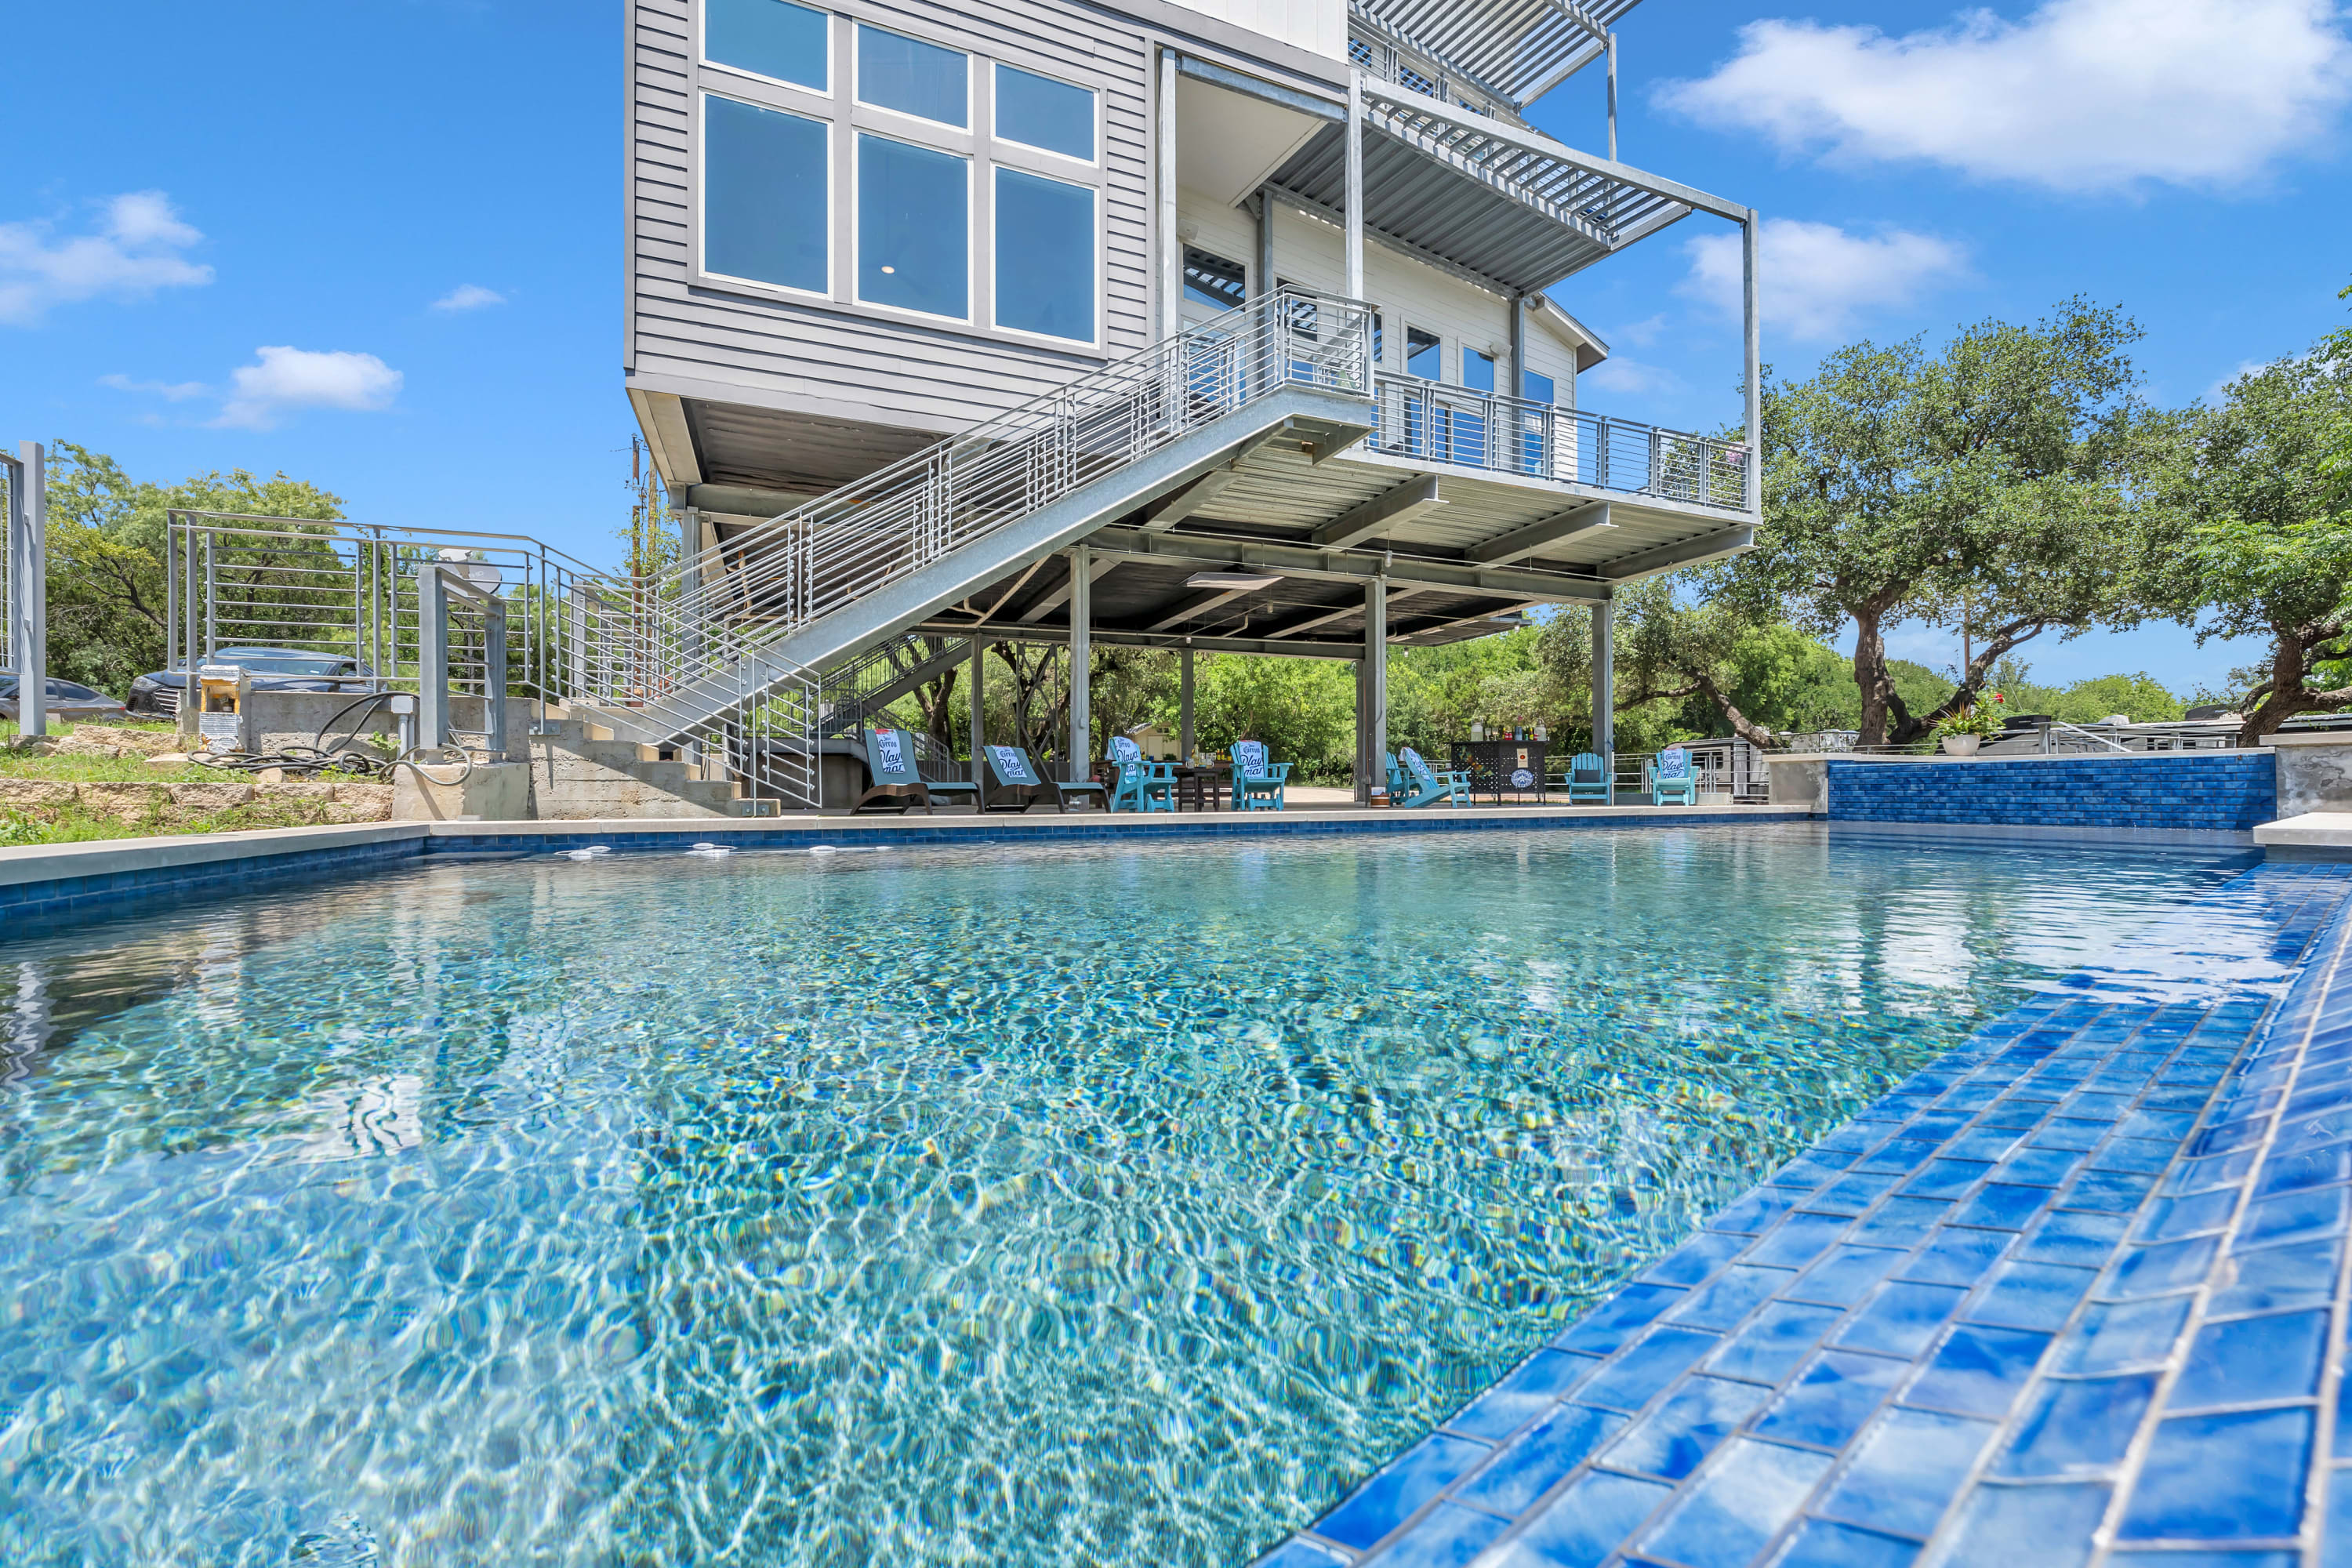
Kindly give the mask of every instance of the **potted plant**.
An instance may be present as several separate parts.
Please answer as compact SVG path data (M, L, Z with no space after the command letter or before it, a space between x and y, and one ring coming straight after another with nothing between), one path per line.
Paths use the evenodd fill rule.
M1975 754L1985 741L2000 735L2005 728L2002 719L1994 712L1970 706L1938 721L1932 731L1945 755L1970 756Z

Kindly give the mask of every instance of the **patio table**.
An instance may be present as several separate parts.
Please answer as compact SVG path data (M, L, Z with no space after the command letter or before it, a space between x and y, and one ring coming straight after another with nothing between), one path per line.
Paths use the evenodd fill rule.
M1173 770L1176 780L1176 802L1178 808L1202 811L1223 810L1232 775L1230 767L1200 767L1179 765Z

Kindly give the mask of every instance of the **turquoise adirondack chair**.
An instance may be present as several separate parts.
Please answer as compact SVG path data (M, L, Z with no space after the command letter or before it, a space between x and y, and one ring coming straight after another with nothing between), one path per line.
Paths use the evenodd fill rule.
M1384 752L1388 798L1392 805L1402 801L1408 793L1407 786L1408 776L1394 752Z
M1290 763L1269 763L1264 742L1244 740L1233 745L1233 808L1236 810L1285 809L1285 791Z
M1118 778L1109 798L1109 810L1125 808L1139 812L1174 812L1176 782L1173 763L1145 759L1136 741L1121 734L1111 738L1109 759L1118 770Z
M1410 781L1408 787L1412 793L1405 798L1393 800L1395 805L1408 808L1433 805L1442 800L1456 806L1471 805L1470 775L1466 771L1434 772L1415 749L1402 748L1398 754Z
M1572 805L1584 802L1604 805L1614 804L1611 763L1597 753L1587 752L1577 754L1571 761L1568 784L1569 802Z
M1679 745L1671 745L1660 752L1650 765L1652 804L1663 805L1671 799L1685 805L1696 805L1696 780L1693 773L1691 756L1687 749Z

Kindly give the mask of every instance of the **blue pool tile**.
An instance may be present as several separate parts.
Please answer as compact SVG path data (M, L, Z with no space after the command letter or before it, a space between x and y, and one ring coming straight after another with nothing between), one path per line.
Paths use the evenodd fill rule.
M1854 1155L1818 1147L1786 1163L1766 1179L1772 1185L1801 1187L1809 1191L1842 1174Z
M2098 1373L2160 1364L2168 1358L2187 1324L2194 1298L2186 1295L2093 1305L2063 1343L2054 1371L2070 1373Z
M1759 1188L1735 1202L1708 1222L1707 1229L1749 1235L1760 1234L1782 1215L1793 1209L1799 1201L1798 1195L1783 1190Z
M1448 1430L1489 1441L1499 1440L1549 1407L1602 1363L1594 1358L1546 1350L1528 1358L1487 1391L1444 1424Z
M2329 1474L2325 1505L2326 1521L2321 1545L2321 1561L2326 1568L2343 1568L2344 1564L2352 1563L2352 1469L2339 1468ZM2339 1443L2336 1452L2344 1452Z
M2103 1484L2014 1486L1988 1483L1976 1487L1964 1502L1948 1531L1955 1546L1939 1559L1938 1568L2080 1568L2090 1560L2094 1536L2107 1506L2110 1488Z
M1550 1503L1529 1528L1498 1553L1495 1568L1596 1568L1673 1493L1670 1485L1595 1471L1579 1479Z
M1875 1351L1895 1355L1914 1356L1925 1348L1946 1320L1956 1310L1966 1292L1958 1288L1895 1282L1880 1286L1863 1308L1833 1337L1840 1347Z
M2129 1214L2137 1210L2155 1186L2155 1176L2137 1173L2087 1170L2077 1174L2061 1193L2057 1204L2063 1208L2103 1213Z
M2352 1143L2342 1143L2284 1154L2274 1153L2265 1167L2255 1192L2263 1196L2325 1186L2352 1179Z
M1663 1286L1637 1284L1626 1287L1617 1296L1600 1304L1553 1342L1554 1348L1607 1353L1627 1342L1647 1324L1689 1295L1686 1290Z
M1457 1500L1510 1517L1519 1514L1626 1424L1622 1415L1573 1405L1563 1406L1498 1452L1487 1466L1454 1494Z
M2234 1254L2231 1262L2236 1283L2214 1292L2208 1305L2208 1314L2215 1317L2299 1306L2324 1304L2332 1300L2345 1244L2340 1240L2294 1244Z
M2045 1188L1990 1182L1958 1211L1955 1224L2021 1231L2051 1202L2051 1193Z
M2017 1130L1993 1127L1980 1127L1946 1142L1942 1152L1949 1158L1987 1163L1993 1163L2004 1158L2021 1143L2022 1135Z
M1384 1568L1463 1568L1486 1548L1507 1527L1507 1521L1493 1516L1442 1502L1394 1544L1368 1562Z
M1603 1460L1609 1467L1679 1480L1692 1472L1769 1397L1768 1389L1716 1377L1699 1376L1689 1379L1655 1409L1636 1423L1611 1446Z
M1944 1201L1897 1196L1889 1198L1852 1230L1846 1239L1851 1243L1908 1247L1922 1239L1952 1212L1954 1205Z
M1999 1265L1965 1315L1973 1322L2050 1331L2060 1328L2096 1276L2092 1269L2029 1262L2011 1262Z
M1990 1163L1939 1158L1927 1163L1902 1189L1906 1195L1955 1200L1966 1193L1992 1168Z
M1689 1329L1660 1327L1612 1360L1606 1367L1581 1385L1577 1395L1580 1402L1629 1411L1636 1410L1704 1354L1722 1342L1719 1335Z
M2108 1568L2301 1568L2301 1555L2299 1552L2258 1549L2242 1552L2221 1551L2116 1551L2105 1559ZM2335 1568L2337 1557L2324 1554L2322 1561L2331 1568Z
M1747 1262L1797 1268L1811 1261L1843 1237L1851 1222L1844 1217L1801 1212L1789 1216L1754 1246L1747 1255Z
M1440 1433L1427 1437L1384 1468L1312 1527L1317 1534L1360 1551L1368 1549L1489 1453L1487 1446Z
M2148 1205L2133 1233L2135 1239L2145 1241L2170 1240L2222 1228L2235 1212L2239 1195L2238 1189L2227 1187L2207 1191L2189 1197L2157 1200Z
M2252 1170L2257 1160L2257 1152L2250 1151L2183 1162L2165 1182L2163 1191L2175 1194L2187 1194L2211 1187L2242 1182Z
M2305 1311L2207 1323L2198 1331L2167 1405L2169 1411L2315 1395L2328 1319L2326 1311Z
M2122 1460L2153 1399L2158 1381L2154 1373L2131 1376L2081 1380L2053 1379L2042 1384L2005 1452L1995 1464L1995 1474L2012 1478L2069 1478L2104 1473Z
M1796 1369L1843 1315L1842 1309L1778 1301L1768 1307L1709 1359L1708 1368L1724 1375L1769 1384L1778 1384Z
M2237 1246L2250 1248L2268 1244L2326 1238L2344 1234L2348 1190L2341 1186L2278 1195L2251 1205L2238 1228Z
M1896 1278L1910 1281L1961 1286L1972 1285L1981 1279L2002 1255L2016 1237L2005 1231L1945 1226L1935 1232L1919 1252L1896 1273Z
M1794 1269L1762 1268L1744 1263L1728 1268L1709 1283L1698 1289L1667 1315L1666 1321L1721 1331L1729 1329L1760 1303L1796 1279Z
M1910 1369L1910 1363L1885 1357L1828 1351L1821 1353L1756 1423L1754 1429L1759 1436L1832 1448L1844 1447Z
M2102 1294L2116 1299L2168 1293L2203 1282L2218 1249L2218 1237L2209 1237L2127 1249L2102 1288Z
M1864 1173L1876 1172L1904 1174L1915 1170L1933 1157L1938 1145L1932 1142L1910 1140L1895 1140L1873 1152L1856 1163L1853 1170Z
M1903 1396L1905 1404L1988 1417L2005 1415L2052 1340L2049 1335L2012 1330L1962 1325L1952 1329Z
M1311 1542L1294 1540L1257 1561L1253 1568L1345 1568L1349 1560L1348 1556Z
M1783 1294L1785 1300L1847 1307L1857 1300L1908 1255L1896 1249L1842 1245L1807 1268Z
M2022 1133L2037 1126L2054 1108L2054 1102L2040 1099L2004 1100L1997 1103L1979 1118L1979 1127Z
M1920 1547L1915 1542L1822 1520L1807 1520L1795 1531L1781 1553L1772 1559L1771 1568L1908 1568L1916 1560Z
M2028 1140L2032 1148L2088 1152L2108 1135L2109 1126L2105 1122L2055 1117Z
M1997 1428L1992 1422L1926 1411L1890 1409L1862 1439L1850 1464L1813 1510L1818 1514L1922 1538L1927 1536L1958 1491L1975 1460Z
M2053 1212L2032 1229L2011 1255L2021 1260L2070 1264L2082 1267L2095 1267L2105 1263L2122 1239L2129 1224L2128 1216Z
M1665 1517L1643 1536L1638 1546L1694 1568L1743 1568L1792 1516L1832 1463L1828 1457L1743 1437L1731 1443Z
M2220 1541L2293 1535L2300 1527L2303 1484L2312 1436L2312 1413L2306 1408L2291 1408L2175 1417L2159 1422L2137 1485L2125 1507L2119 1539Z
M1802 1207L1809 1212L1853 1217L1861 1215L1902 1179L1896 1173L1849 1173L1806 1199Z
M2170 1163L2177 1149L2176 1142L2160 1142L2140 1138L2116 1137L2095 1151L2087 1163L2090 1170L2144 1174L2151 1177L2162 1172Z
M2194 1118L2185 1113L2141 1110L2133 1112L2122 1120L2117 1128L2120 1136L2126 1139L2150 1142L2171 1152L2193 1127Z
M2086 1156L2086 1152L2057 1149L2027 1148L2014 1154L1996 1167L1992 1179L2000 1183L2053 1187L2061 1185Z
M1710 1230L1700 1232L1643 1271L1639 1278L1643 1282L1687 1288L1696 1286L1750 1243L1748 1237Z

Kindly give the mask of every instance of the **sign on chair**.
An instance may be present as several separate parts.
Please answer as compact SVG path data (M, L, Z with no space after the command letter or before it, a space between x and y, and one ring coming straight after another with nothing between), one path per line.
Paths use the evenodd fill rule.
M1042 782L1031 769L1026 755L1021 749L1003 745L991 745L986 748L999 777L1013 785L1038 786Z
M898 731L893 729L875 731L877 773L896 774L907 772L909 766L902 736Z

